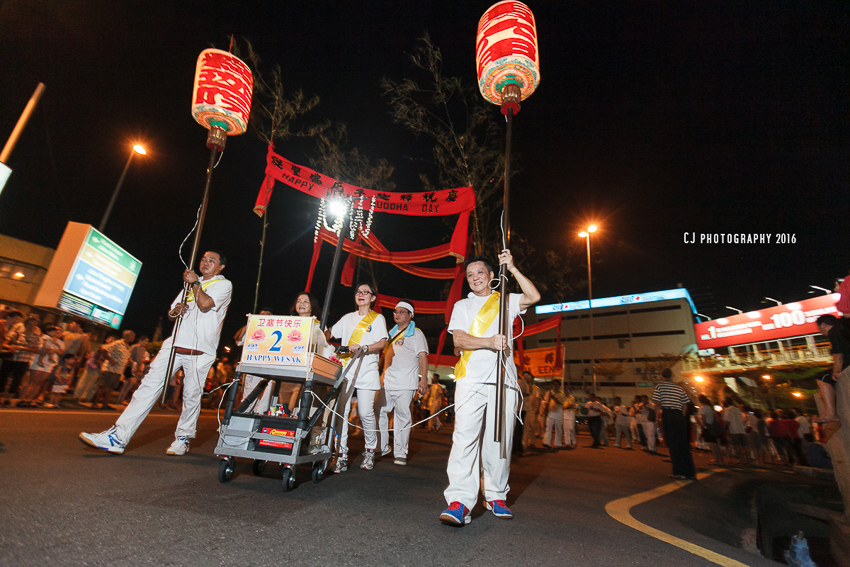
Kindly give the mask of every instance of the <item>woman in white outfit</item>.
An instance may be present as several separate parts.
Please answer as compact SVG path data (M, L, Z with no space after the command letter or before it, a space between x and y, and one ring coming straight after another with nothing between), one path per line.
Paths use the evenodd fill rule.
M378 362L380 354L386 345L388 337L386 322L382 315L372 310L372 306L378 296L371 284L364 283L357 286L355 296L357 310L342 317L330 330L327 334L342 340L342 345L348 348L351 353L366 352L362 360L352 360L351 364L360 365L355 380L354 375L357 366L346 374L346 383L342 386L337 402L337 412L342 415L350 414L352 393L356 390L358 412L362 423L365 440L365 451L361 469L370 470L374 467L374 453L378 442L375 412L375 395L381 388ZM341 473L348 469L348 420L336 417L334 421L334 429L339 435L339 449L334 473Z

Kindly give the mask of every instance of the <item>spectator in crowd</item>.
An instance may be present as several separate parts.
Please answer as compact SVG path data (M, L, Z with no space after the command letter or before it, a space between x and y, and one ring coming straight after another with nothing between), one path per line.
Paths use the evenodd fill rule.
M50 325L45 328L45 333L42 337L41 347L29 366L29 381L23 392L21 400L17 407L36 407L36 401L41 394L52 371L59 361L59 357L63 352L65 347L61 339L62 330L59 326Z
M702 434L705 442L709 444L714 457L714 464L717 466L723 466L723 462L722 451L720 445L721 436L723 431L723 425L720 417L714 409L713 404L709 398L704 395L699 395L699 424L702 429Z
M668 368L662 371L663 381L655 387L652 400L656 407L660 408L666 444L669 449L672 466L672 477L681 480L696 480L696 472L691 454L687 430L688 423L685 411L690 400L683 388L672 381L672 371Z
M93 398L91 408L96 410L98 401L101 400L100 409L116 409L108 404L110 395L120 383L122 374L130 358L130 345L135 339L135 332L126 329L122 334L122 338L102 347L105 357L97 383L98 388Z
M57 409L62 409L61 401L62 397L66 392L70 384L73 377L73 373L77 363L77 358L75 354L67 353L62 355L61 362L54 366L51 372L51 376L53 384L50 395L50 400L46 407Z
M4 360L3 365L0 369L0 396L9 377L11 377L11 384L7 396L2 403L7 407L11 405L11 399L18 397L22 381L42 344L42 334L38 326L39 320L38 316L31 314L26 320L13 326L7 333L5 339L5 349L11 353L11 357Z
M746 429L744 422L744 415L740 408L734 404L729 397L724 402L723 419L727 426L728 439L733 453L738 459L740 463L749 464Z

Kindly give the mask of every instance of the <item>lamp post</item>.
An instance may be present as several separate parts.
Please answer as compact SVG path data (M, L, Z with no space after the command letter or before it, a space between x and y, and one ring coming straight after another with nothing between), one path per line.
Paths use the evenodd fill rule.
M819 286L813 285L809 285L809 287L822 291L826 294L828 295L832 293L834 293L833 292L825 288ZM811 293L813 292L808 292Z
M771 301L777 304L778 305L782 305L784 304L780 301L770 297L765 296L763 299L766 300Z
M591 224L584 230L578 233L579 236L586 239L588 275L589 320L590 330L590 360L593 378L593 394L597 395L597 383L594 360L594 333L593 324L592 301L592 289L590 239L590 235L599 229L595 224Z
M729 306L724 306L728 309L735 311L739 314L742 314L743 312L742 310Z
M123 183L133 158L136 154L145 155L147 153L144 147L138 144L134 144L130 153L124 169L117 183L105 212L99 226L98 230L102 233L108 220L119 192Z

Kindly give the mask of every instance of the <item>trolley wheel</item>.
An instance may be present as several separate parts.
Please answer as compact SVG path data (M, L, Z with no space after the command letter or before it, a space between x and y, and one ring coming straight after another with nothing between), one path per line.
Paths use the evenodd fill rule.
M221 460L218 473L219 482L224 483L230 481L233 475L235 467L235 460L232 456Z
M323 478L326 462L324 461L317 461L313 463L312 478L313 483L319 483Z
M282 480L283 492L289 492L294 488L295 484L295 477L294 472L292 469L285 467L283 470L283 476Z
M256 476L260 476L266 468L267 461L263 460L254 460L252 467L253 472Z

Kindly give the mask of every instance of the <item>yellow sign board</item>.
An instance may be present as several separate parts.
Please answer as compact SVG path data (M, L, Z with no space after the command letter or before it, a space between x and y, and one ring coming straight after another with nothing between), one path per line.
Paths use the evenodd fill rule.
M520 373L524 371L529 371L536 377L552 377L561 378L563 369L555 367L556 357L556 347L548 347L550 348L532 349L525 349L523 352L523 359L521 364L519 360L519 353L515 350L514 359Z
M306 365L314 325L319 325L314 317L258 315L249 315L241 361L252 365L299 366Z

